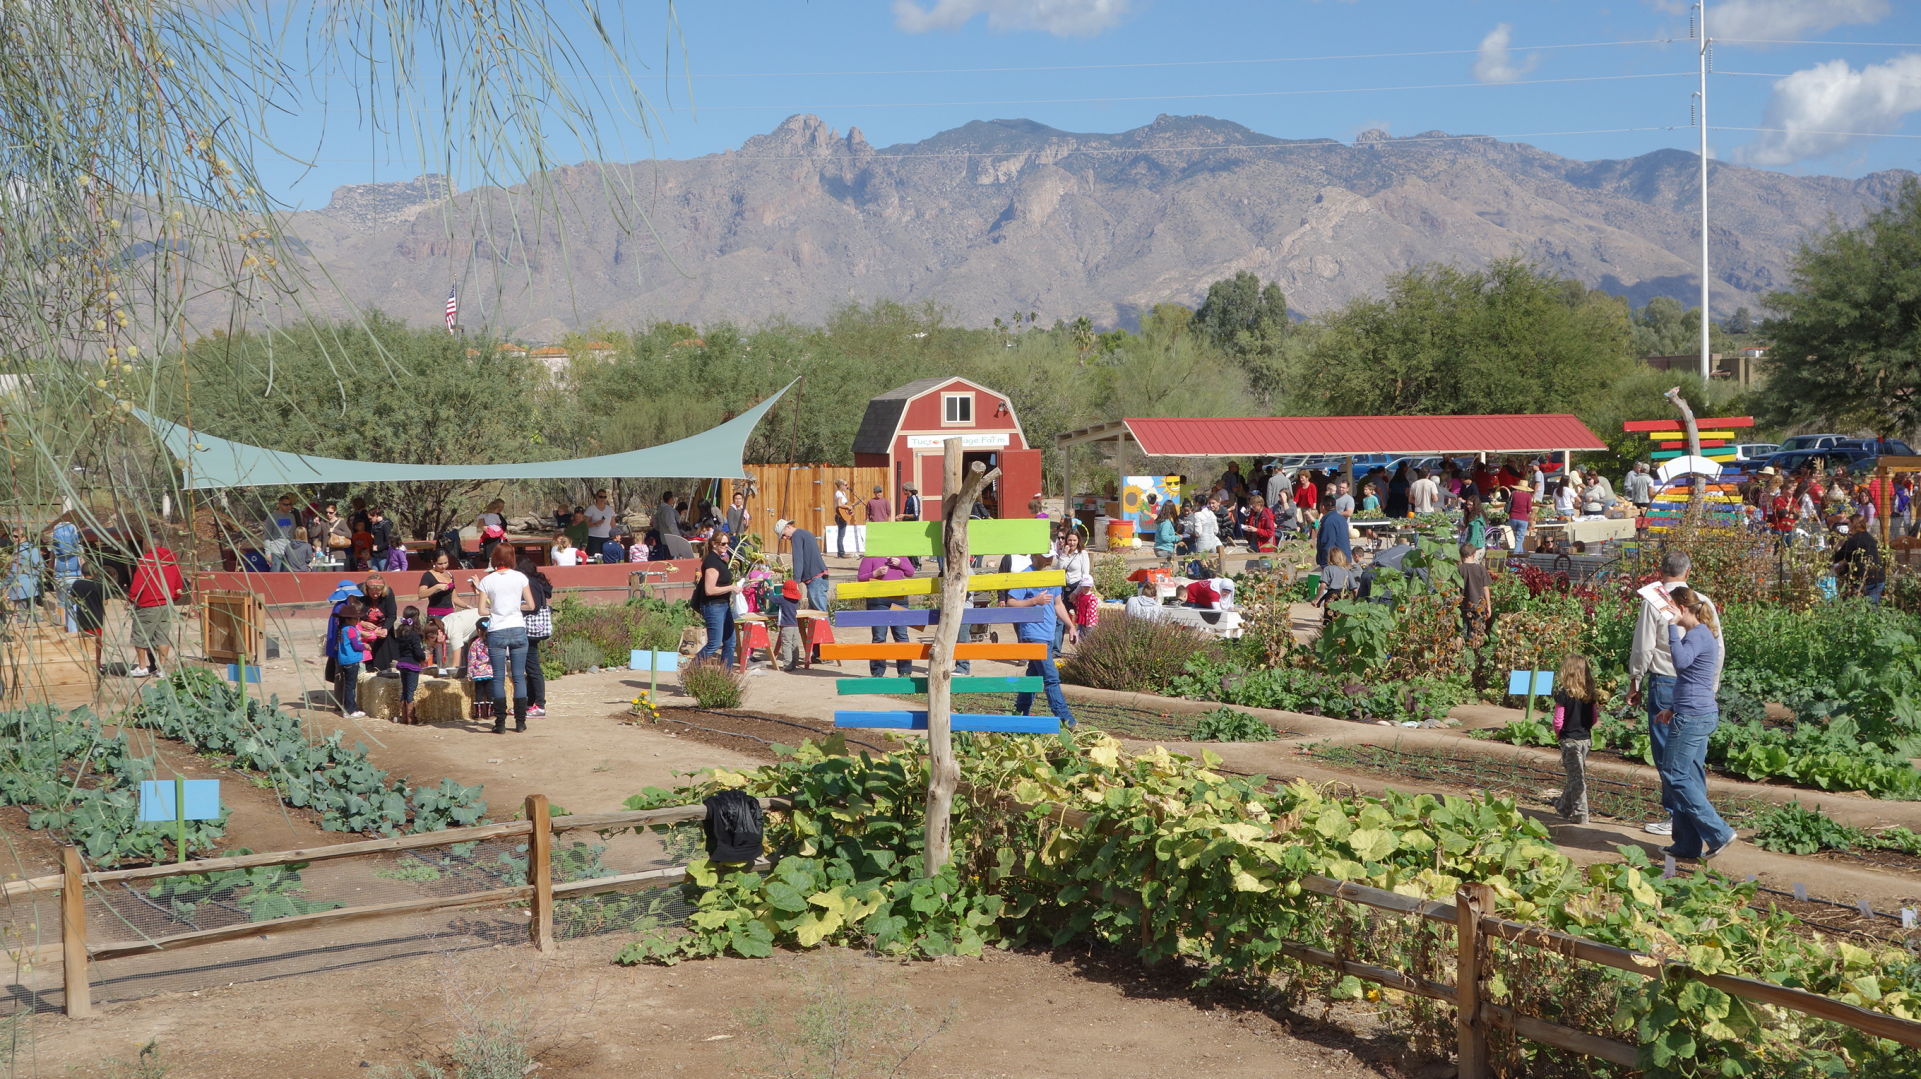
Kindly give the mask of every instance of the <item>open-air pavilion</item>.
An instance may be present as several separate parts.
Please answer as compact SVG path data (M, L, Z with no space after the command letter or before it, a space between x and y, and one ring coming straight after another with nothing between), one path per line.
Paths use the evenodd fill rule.
M1496 414L1445 416L1403 416L1126 418L1061 434L1055 440L1062 455L1062 493L1071 500L1073 492L1067 449L1073 445L1112 443L1117 453L1131 443L1146 457L1167 458L1345 457L1350 474L1354 456L1373 454L1404 456L1517 456L1560 455L1564 468L1571 452L1605 450L1607 445L1573 414Z

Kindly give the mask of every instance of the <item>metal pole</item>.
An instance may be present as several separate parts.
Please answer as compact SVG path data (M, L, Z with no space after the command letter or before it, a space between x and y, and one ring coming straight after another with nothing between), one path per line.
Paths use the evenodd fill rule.
M1697 92L1699 136L1700 239L1700 329L1699 354L1700 376L1705 384L1711 379L1710 327L1709 305L1710 295L1708 188L1708 147L1707 80L1710 44L1706 26L1706 0L1697 0L1697 26L1699 37L1698 67L1699 87Z

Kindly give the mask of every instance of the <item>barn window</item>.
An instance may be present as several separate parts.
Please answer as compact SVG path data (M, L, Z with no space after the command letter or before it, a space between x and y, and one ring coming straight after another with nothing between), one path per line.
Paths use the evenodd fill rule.
M943 394L943 424L948 425L972 424L973 420L973 394Z

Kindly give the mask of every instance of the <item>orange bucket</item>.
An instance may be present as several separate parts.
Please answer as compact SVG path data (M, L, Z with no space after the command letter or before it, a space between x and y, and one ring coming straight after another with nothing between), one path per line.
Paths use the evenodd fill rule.
M1126 548L1135 546L1135 523L1130 520L1113 520L1107 524L1107 547L1111 550Z

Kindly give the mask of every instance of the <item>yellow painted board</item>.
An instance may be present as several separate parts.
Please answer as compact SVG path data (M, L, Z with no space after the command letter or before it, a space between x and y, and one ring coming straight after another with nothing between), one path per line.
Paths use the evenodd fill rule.
M1031 554L1048 550L1052 543L1049 520L1034 518L974 519L967 522L969 553L975 555ZM940 521L909 521L872 523L866 527L866 554L882 556L935 557L941 555Z
M940 577L918 577L891 581L844 582L836 585L835 598L844 599L875 598L937 594L940 590ZM996 573L971 575L967 580L968 591L985 591L1027 588L1055 587L1064 585L1064 572L1059 569L1018 573Z
M1701 440L1726 440L1736 438L1735 432L1731 430L1704 430L1697 433ZM1679 431L1658 431L1648 433L1649 438L1658 441L1685 441L1686 437L1685 432Z

